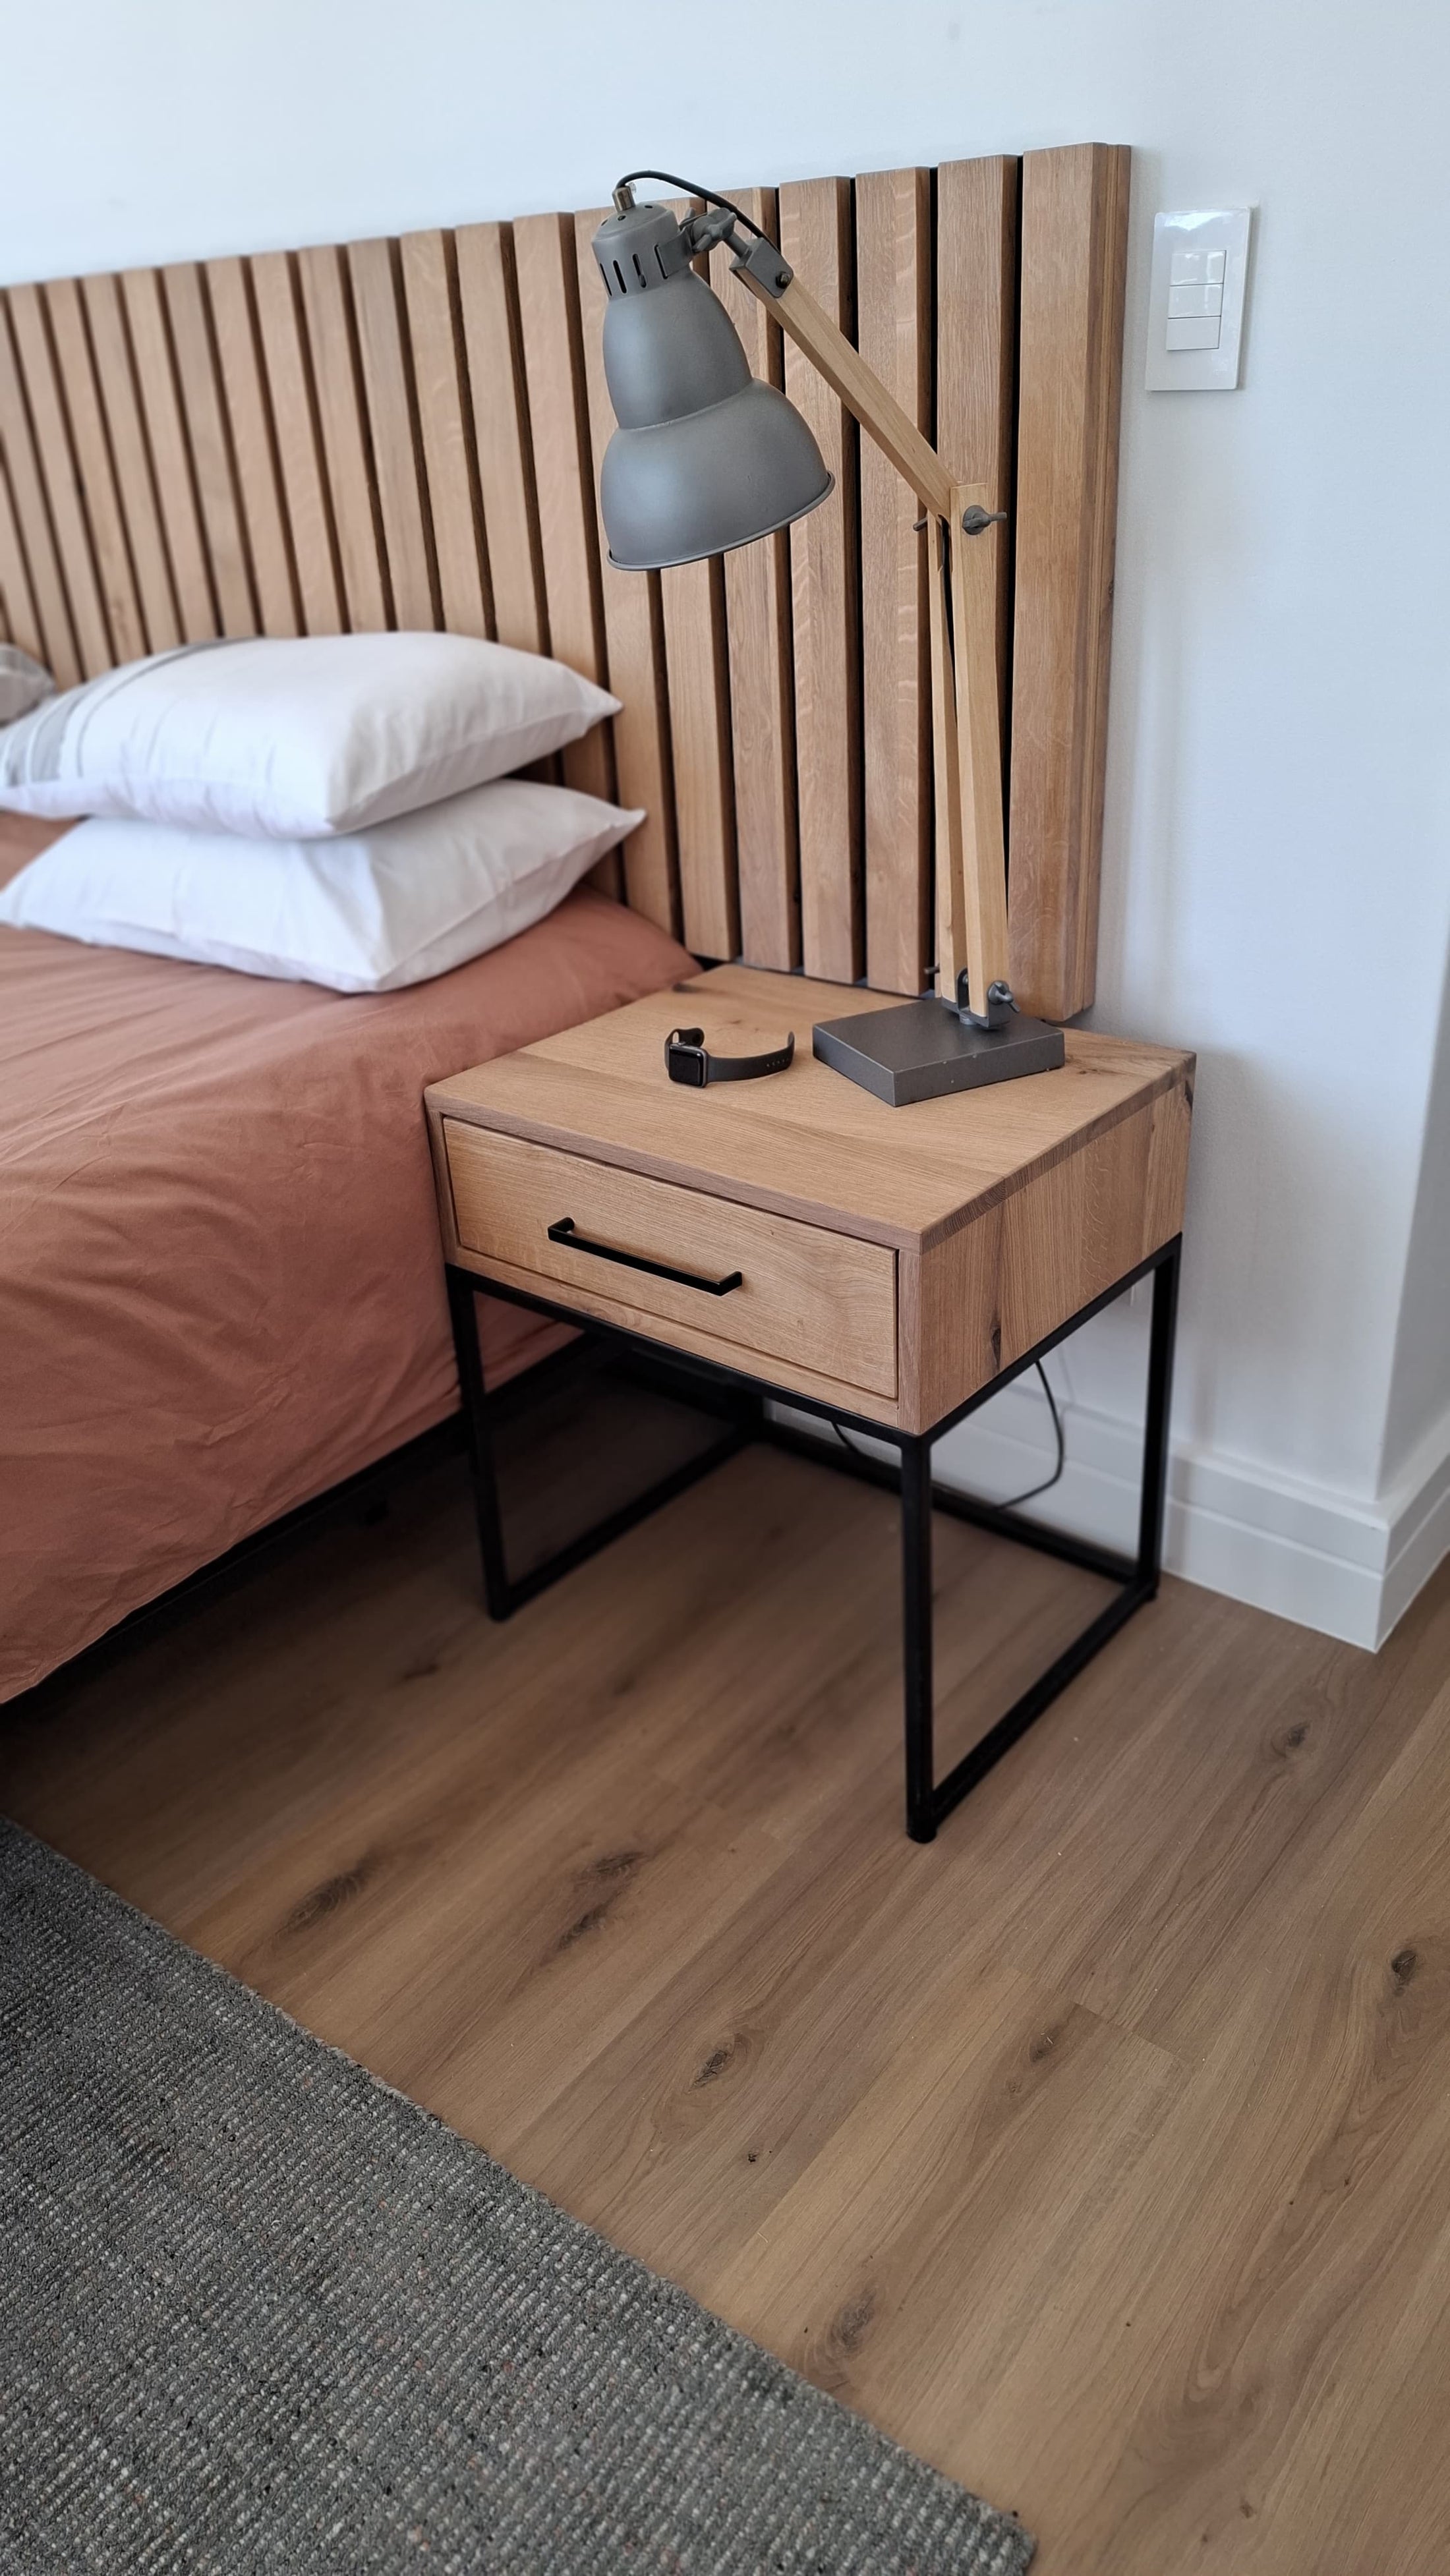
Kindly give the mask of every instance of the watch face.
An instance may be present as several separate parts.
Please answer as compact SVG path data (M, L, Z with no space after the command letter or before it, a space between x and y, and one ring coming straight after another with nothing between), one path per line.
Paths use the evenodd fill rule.
M696 1027L678 1027L671 1031L665 1045L665 1061L670 1081L689 1087L706 1088L707 1072L703 1029Z

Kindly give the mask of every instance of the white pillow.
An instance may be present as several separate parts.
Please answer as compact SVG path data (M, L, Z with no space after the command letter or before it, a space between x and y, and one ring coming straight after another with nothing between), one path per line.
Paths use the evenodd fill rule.
M271 978L311 981L344 992L385 991L433 977L499 945L547 915L598 859L644 819L577 791L511 779L478 788L359 834L323 840L252 839L109 818L83 822L22 869L0 893L0 923L54 932L89 943L220 965Z
M127 665L51 699L0 732L0 808L52 819L105 815L242 833L306 838L355 831L504 775L578 738L601 718L619 712L619 702L559 662L483 641L439 632L195 644Z
M54 692L54 679L45 668L17 646L0 643L0 726L7 726Z

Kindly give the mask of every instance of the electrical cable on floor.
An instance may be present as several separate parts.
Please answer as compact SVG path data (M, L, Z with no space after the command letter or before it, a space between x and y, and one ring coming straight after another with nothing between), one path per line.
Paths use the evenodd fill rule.
M1042 1362L1037 1360L1034 1365L1046 1397L1053 1424L1057 1454L1054 1469L1044 1480L993 1506L1000 1510L1012 1510L1052 1489L1063 1477L1066 1462L1065 1431L1059 1407ZM830 1426L842 1444L854 1456L867 1459L870 1453L862 1449L834 1416L827 1416Z
M1046 1492L1059 1482L1065 1470L1065 1432L1059 1408L1042 1362L1038 1361L1034 1364L1048 1403L1054 1428L1057 1455L1054 1469L1047 1478L996 1506L1000 1510L1012 1510Z

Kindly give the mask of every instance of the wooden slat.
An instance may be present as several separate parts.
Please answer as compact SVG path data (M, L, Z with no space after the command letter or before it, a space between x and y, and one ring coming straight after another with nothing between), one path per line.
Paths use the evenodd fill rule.
M8 300L37 455L83 674L90 678L112 667L115 660L71 442L40 289L32 285L11 287Z
M578 324L577 251L571 218L542 214L513 225L520 325L529 402L551 653L588 678L599 682L605 668L587 396ZM612 747L604 730L596 727L564 754L564 776L572 785L605 798L613 794Z
M258 611L238 494L231 438L218 375L204 275L198 266L187 262L162 270L161 276L201 518L222 634L236 639L258 632Z
M297 269L317 400L319 426L348 625L353 632L380 632L391 624L381 519L352 321L343 250L325 245L298 253Z
M451 237L438 229L405 235L400 242L401 272L434 539L443 625L452 633L488 638L495 630L488 600L487 569L467 392L467 375L458 310Z
M432 561L432 540L393 242L376 239L350 244L347 253L394 615L400 630L427 630L438 624Z
M35 619L35 650L63 688L73 685L82 674L34 443L32 427L17 364L6 300L0 295L0 449ZM25 644L26 638L17 632L13 639Z
M803 353L786 344L785 389L811 425L838 488L833 497L790 529L803 957L806 972L836 981L851 982L861 973L863 954L860 866L860 682L857 601L858 524L855 426ZM781 249L809 292L849 338L853 330L849 182L827 179L790 184L779 191Z
M1127 148L1091 145L1027 154L1023 163L1011 793L1011 980L1022 1008L1061 1020L1088 1007L1094 992L1113 570L1129 172Z
M914 528L920 513L915 495L871 438L860 441L860 483L866 980L884 990L918 994L927 980L930 873L930 731L925 580L928 534ZM856 184L857 344L861 354L923 432L929 432L931 388L931 208L929 171L909 169L863 176Z
M196 265L185 264L165 269L125 272L121 286L182 626L187 641L256 632L255 608L202 277Z
M673 843L673 813L662 617L657 576L619 571L609 563L602 525L597 520L598 465L615 424L603 371L602 326L606 302L591 244L601 213L578 214L575 225L581 333L591 444L602 605L609 686L623 705L612 726L618 799L627 807L644 807L646 819L623 847L624 880L629 906L677 935L680 925L678 870Z
M740 945L724 577L720 558L666 569L660 578L668 677L683 941L698 957L732 960Z
M125 662L143 657L149 647L97 385L79 284L76 280L57 280L43 290L58 375L69 423L83 509L115 660Z
M3 458L0 452L0 635L43 662L44 646Z
M936 443L955 476L984 486L990 509L1013 509L1013 423L1019 163L1013 158L996 156L942 165L937 174L936 302ZM972 541L991 568L996 598L996 635L1004 778L1009 744L1013 528L1010 521ZM938 871L937 955L944 956L948 942L940 908L946 880Z
M519 328L513 242L509 226L490 222L461 228L454 235L459 298L497 639L524 651L549 650L527 390Z
M722 559L666 569L659 578L666 651L683 939L698 956L729 961L739 952L739 914L725 581ZM678 217L691 211L690 200L670 200Z
M279 638L298 634L301 625L272 424L247 272L242 259L225 258L207 262L205 272L245 527L262 632Z
M191 454L181 410L167 319L162 297L162 271L142 269L122 273L117 282L134 370L135 390L181 640L207 640L218 633L216 604L197 500ZM149 557L149 545L138 545L138 567Z
M308 355L304 341L296 275L291 255L280 252L253 257L250 272L278 466L285 503L303 629L310 634L334 635L344 628L343 608Z
M790 539L783 531L757 544L732 550L724 559L731 700L741 953L748 963L787 971L800 963L800 892L792 656ZM715 254L711 281L738 329L753 375L779 386L783 385L783 344L765 306L733 277L726 255ZM736 191L734 202L774 239L779 215L773 189Z
M98 393L105 423L121 513L148 649L155 652L171 648L183 639L157 495L152 458L141 413L119 278L96 274L81 283Z

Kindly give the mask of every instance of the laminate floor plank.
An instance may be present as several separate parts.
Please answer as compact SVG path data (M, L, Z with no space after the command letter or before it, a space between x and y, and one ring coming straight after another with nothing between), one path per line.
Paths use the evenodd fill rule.
M126 1895L927 2456L1037 2529L1046 2576L1444 2576L1450 2491L1450 1568L1427 1590L1377 1659L1171 1582L923 1850L900 1832L897 1528L891 1497L791 1456L748 1452L498 1629L482 1618L462 1470L420 1479L377 1525L326 1535L174 1627L0 1715L0 1803ZM1104 1588L1078 1572L939 1518L935 1570L943 1766L1091 1614Z
M1427 2479L1443 2493L1446 2465L1445 2408L1427 2364L1450 2292L1450 1889L1445 1880L1446 1697L1442 1694L1335 1853L1323 1852L1296 1889L1263 1893L1223 1971L1227 1988L1216 2039L1142 2160L1129 2206L1116 2201L1075 2251L1058 2314L1031 2339L987 2397L978 2435L1043 2496L1039 2516L1086 2532L1061 2566L1097 2568L1106 2531L1125 2576L1166 2568L1350 2570L1443 2564L1399 2555L1401 2510ZM1066 2360L1090 2331L1099 2359L1091 2394ZM1365 2451L1366 2417L1379 2420L1383 2449Z
M872 2079L899 2052L904 2024L934 2009L954 2021L969 1987L973 2018L994 1961L942 1936L940 1891L924 1852L920 1868L903 1873L883 1838L863 1851L858 1824L846 1809L819 1829L808 1861L794 1855L633 2020L617 2045L582 2069L545 2108L504 2133L499 2148L516 2171L544 2175L574 2210L623 2245L651 2244L654 2263L700 2286L750 2236L853 2109Z
M1193 1633L1181 1615L1175 1624L1173 1685L1164 1690L1156 1660L1124 1653L1132 1732L1129 1744L1096 1731L1101 1763L1051 1779L1034 1742L1005 1790L1001 1837L992 1854L990 1903L1015 1955L1095 2011L1162 2043L1189 2061L1201 2057L1235 1984L1228 1952L1244 1916L1264 1894L1273 1911L1317 1850L1335 1845L1382 1775L1450 1662L1450 1617L1397 1644L1395 1656L1372 1659L1284 1623L1262 1620L1251 1658L1236 1623L1212 1612L1206 1605ZM1111 1663L1086 1678L1081 1695L1096 1730ZM1049 1855L1041 1834L1050 1819L1058 1835Z

